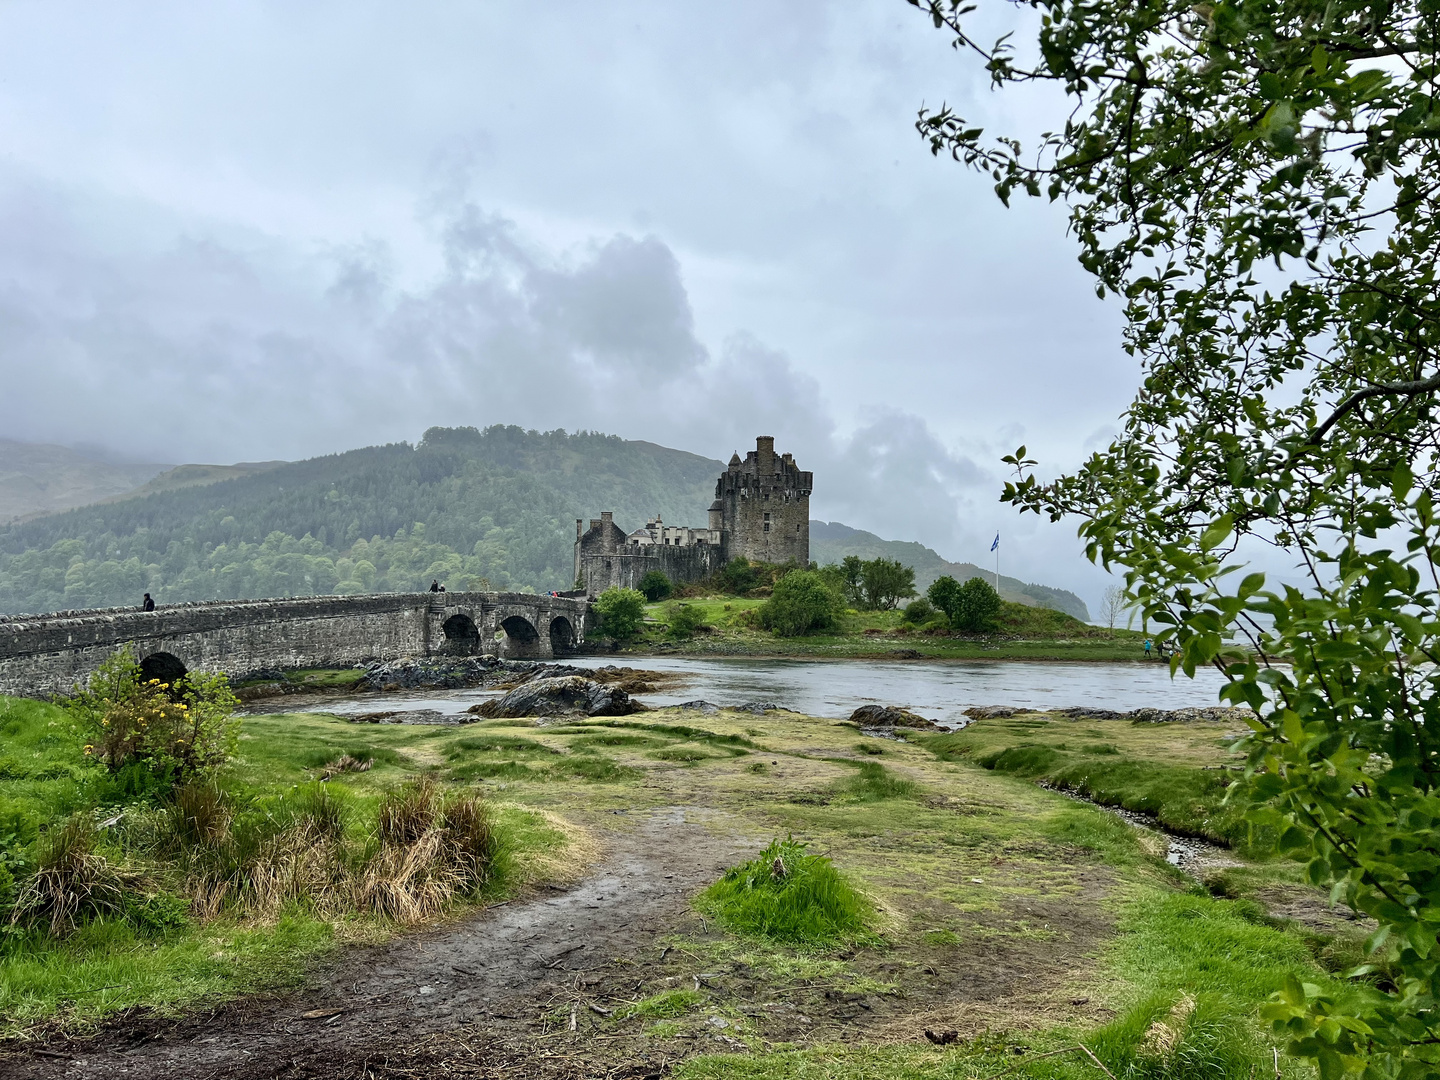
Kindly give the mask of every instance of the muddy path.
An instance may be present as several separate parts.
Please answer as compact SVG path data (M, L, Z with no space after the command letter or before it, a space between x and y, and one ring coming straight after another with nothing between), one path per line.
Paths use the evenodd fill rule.
M587 983L613 982L613 964L657 955L656 939L679 928L690 915L689 899L726 867L755 853L765 842L739 832L737 821L711 811L674 807L638 813L605 836L606 856L575 888L541 887L539 894L493 907L465 921L379 946L346 951L334 965L316 972L305 988L280 996L241 999L213 1011L170 1020L144 1014L118 1015L91 1036L0 1050L0 1075L17 1080L90 1080L195 1078L364 1077L431 1075L455 1049L457 1031L469 1065L460 1075L572 1075L572 1056L549 1054L533 1044L537 1022L543 1034L558 1000L563 1029L567 996L574 1013ZM617 1060L613 1068L584 1067L587 1075L659 1075L665 1061Z

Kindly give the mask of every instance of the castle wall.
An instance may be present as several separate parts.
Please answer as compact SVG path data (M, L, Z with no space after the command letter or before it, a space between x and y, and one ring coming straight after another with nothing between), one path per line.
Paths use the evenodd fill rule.
M111 610L0 618L0 693L34 696L67 693L119 647L129 644L140 658L164 651L178 658L188 669L236 675L259 668L343 667L374 660L499 650L510 656L549 658L553 653L552 641L583 643L591 622L587 600L518 594L476 593L423 593L220 602L167 606L153 612ZM446 637L445 621L463 614L479 633L468 637ZM511 623L520 633L496 640L502 623L518 616L526 625Z
M660 569L674 584L691 583L705 580L724 565L721 548L711 545L669 546L646 545L615 548L610 551L581 551L579 558L587 592L592 597L612 587L639 589L639 582L651 571Z

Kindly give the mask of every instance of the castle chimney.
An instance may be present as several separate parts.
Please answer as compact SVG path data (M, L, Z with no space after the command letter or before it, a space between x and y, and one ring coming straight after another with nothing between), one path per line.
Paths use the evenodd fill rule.
M582 519L576 519L576 531L577 543L579 542L582 536Z
M606 526L603 531L602 538L603 550L607 552L614 552L615 546L613 529L607 526L613 526L613 512L606 511L601 513L601 522L602 526Z
M758 436L756 441L757 443L757 451L762 455L768 454L773 455L774 451L774 436Z

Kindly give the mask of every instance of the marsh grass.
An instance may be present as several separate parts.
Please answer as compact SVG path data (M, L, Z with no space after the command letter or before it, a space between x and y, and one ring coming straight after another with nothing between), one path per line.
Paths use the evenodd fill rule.
M1047 783L1100 803L1154 816L1166 829L1249 850L1262 851L1266 838L1251 835L1239 809L1224 800L1235 774L1213 767L1228 757L1218 745L1219 731L1212 725L1166 725L1169 731L1157 732L1154 725L1133 725L1125 721L1107 721L1109 740L1073 746L1065 736L1077 734L1072 721L1014 718L997 721L986 720L957 732L916 739L943 761L968 762L994 771ZM1172 735L1172 747L1155 754L1152 743Z
M872 903L843 877L826 856L807 853L805 844L792 839L775 840L753 861L731 868L699 897L698 907L730 931L795 946L826 948L871 936L867 925L875 913Z

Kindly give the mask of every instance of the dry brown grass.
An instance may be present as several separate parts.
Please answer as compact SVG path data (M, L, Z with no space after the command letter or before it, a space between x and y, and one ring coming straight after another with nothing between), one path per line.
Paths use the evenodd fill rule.
M428 778L390 793L382 802L377 817L378 848L368 860L354 888L357 905L403 923L417 923L437 913L462 896L473 895L489 881L498 851L498 841L488 811L477 796L463 796L446 802L433 781Z
M59 937L74 931L85 918L102 914L120 914L125 910L127 898L138 885L139 877L116 868L94 850L95 832L91 823L76 818L49 832L42 844L35 873L25 884L12 910L10 923L47 922L50 934Z
M369 759L358 759L346 753L324 766L317 779L323 781L344 773L359 773L369 771L373 765L373 761Z

